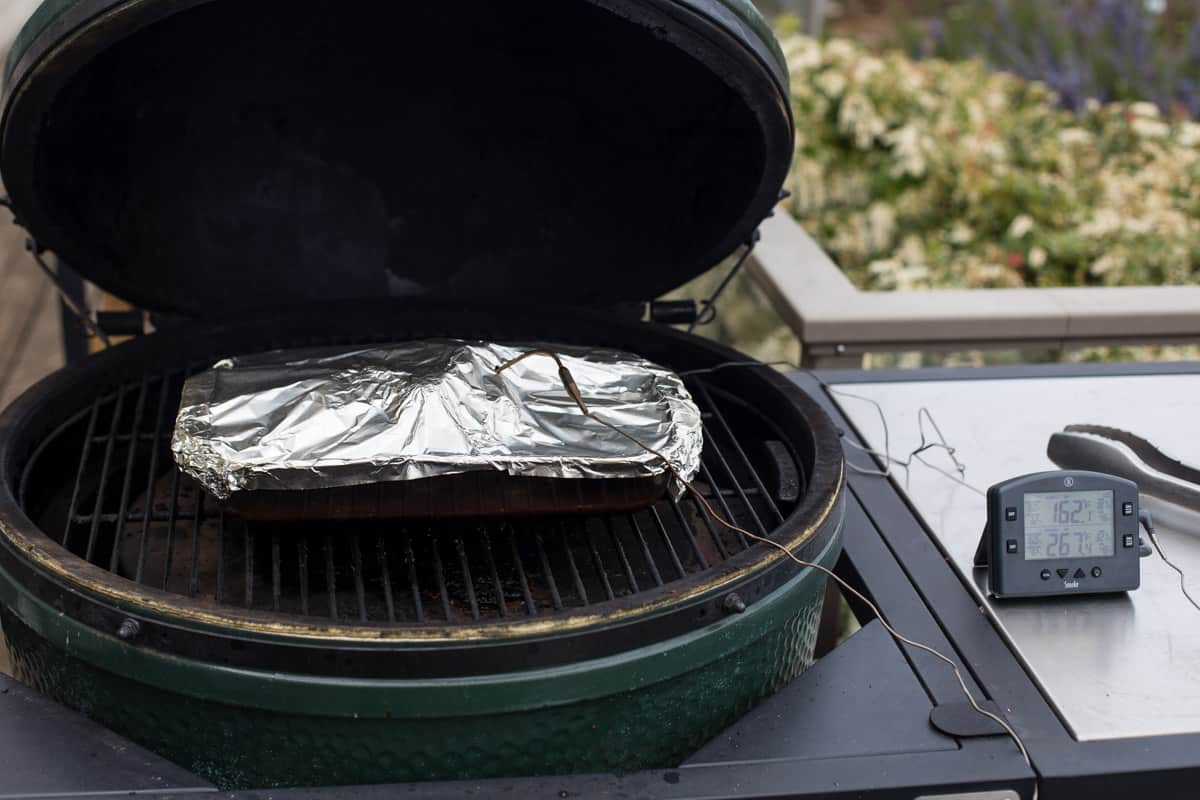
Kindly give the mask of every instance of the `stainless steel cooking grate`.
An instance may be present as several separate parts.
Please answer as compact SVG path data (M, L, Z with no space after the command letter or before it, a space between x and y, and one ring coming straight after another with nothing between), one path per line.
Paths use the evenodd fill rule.
M43 446L76 470L69 494L45 500L42 523L71 553L131 581L218 605L337 620L345 624L462 623L561 613L610 601L624 601L712 567L749 548L750 542L711 521L693 498L662 499L651 509L631 514L406 521L249 523L226 511L173 466L168 444L185 372L146 377L102 396L52 434ZM693 378L689 386L703 413L706 443L698 485L730 521L769 536L804 496L805 479L799 462L767 421L735 397ZM21 482L22 504L31 472L40 459L35 453Z

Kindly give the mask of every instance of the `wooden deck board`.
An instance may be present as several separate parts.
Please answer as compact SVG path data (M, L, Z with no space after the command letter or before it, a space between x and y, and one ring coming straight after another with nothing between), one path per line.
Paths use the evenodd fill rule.
M31 385L63 365L60 318L57 295L50 282L24 250L25 233L10 222L8 213L0 209L0 409L5 407ZM0 632L0 672L11 673L11 665L2 632Z
M0 304L0 408L5 407L29 386L63 365L61 333L57 296L49 280L24 251L24 236L22 231L4 220L0 220Z
M0 208L0 409L4 408L30 385L61 366L63 361L57 297L50 283L28 256L24 248L25 232L11 223L11 214ZM0 64L7 55L9 46L21 24L38 5L39 0L0 0ZM11 673L11 666L3 635L0 631L0 672Z

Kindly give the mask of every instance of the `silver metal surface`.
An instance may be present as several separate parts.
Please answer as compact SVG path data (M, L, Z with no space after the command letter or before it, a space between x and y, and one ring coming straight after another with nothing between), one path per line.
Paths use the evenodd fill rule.
M937 540L1078 740L1103 740L1136 736L1200 732L1200 617L1181 594L1178 577L1155 556L1142 560L1142 588L1124 595L996 602L986 596L986 573L973 568L973 558L986 518L984 497L918 462L911 468L906 487L902 469L895 476ZM1189 463L1200 463L1200 375L1147 375L1114 377L939 381L845 385L835 400L871 447L882 450L885 439L877 410L868 402L847 396L848 392L879 402L887 419L893 455L902 458L919 445L918 411L927 408L967 469L965 481L981 489L1013 476L1056 468L1045 454L1050 435L1074 423L1107 425L1134 431ZM1144 496L1141 505L1153 512L1163 548L1187 573L1191 590L1200 592L1200 515ZM953 463L943 451L929 450L921 456L938 468L953 472Z
M994 790L992 791L957 793L918 796L915 800L1020 800L1019 794L1014 790Z
M219 499L238 491L262 489L311 489L413 479L479 470L497 470L511 475L559 478L628 478L661 476L667 469L660 459L625 437L585 416L565 389L554 360L546 356L533 356L497 375L496 367L533 349L546 348L560 355L593 413L666 456L686 481L698 471L702 442L701 414L678 375L634 355L617 351L539 344L499 344L440 339L354 349L336 348L278 351L225 360L186 381L171 447L178 465Z
M1074 426L1052 435L1048 449L1048 457L1062 469L1089 469L1128 479L1136 483L1141 493L1200 512L1200 481L1200 471L1173 459L1154 444L1130 432L1098 426Z

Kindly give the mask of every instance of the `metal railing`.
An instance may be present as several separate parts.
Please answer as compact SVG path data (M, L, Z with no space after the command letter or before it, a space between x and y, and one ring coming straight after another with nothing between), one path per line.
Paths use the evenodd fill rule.
M778 212L762 226L762 237L747 267L801 342L803 364L813 367L859 367L866 353L909 351L1032 350L1124 345L1200 343L1200 286L979 289L896 292L870 292L857 289L804 229L786 213Z

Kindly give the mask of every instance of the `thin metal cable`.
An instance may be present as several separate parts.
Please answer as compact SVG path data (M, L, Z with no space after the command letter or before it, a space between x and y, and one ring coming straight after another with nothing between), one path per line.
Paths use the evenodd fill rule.
M719 514L708 499L690 482L684 479L672 462L661 453L619 427L597 416L588 408L568 370L556 354L547 350L533 350L495 368L497 373L501 373L524 359L538 354L552 358L557 364L566 389L584 415L625 438L647 452L659 458L673 477L695 497L712 519L729 530L777 549L799 566L816 570L834 581L844 590L862 602L896 641L932 655L950 667L967 702L976 712L1000 726L1013 741L1035 778L1033 798L1037 800L1038 795L1036 775L1030 755L1020 736L1010 724L998 715L982 707L973 696L959 667L954 660L932 647L901 634L887 621L879 608L861 592L826 567L800 558L784 545L735 525Z
M1184 572L1181 568L1171 561L1165 552L1156 534L1151 527L1147 527L1147 531L1156 550L1162 561L1179 575L1181 591L1190 604L1198 611L1200 611L1200 604L1193 598L1188 589L1186 583L1186 577Z
M733 280L737 276L753 252L761 234L756 230L746 244L743 252L729 272L708 298L701 303L702 309L697 317L687 328L687 333L693 333L699 325L710 323L716 316L716 304Z
M893 477L892 465L899 467L905 471L904 486L908 487L911 467L915 461L982 496L987 496L985 492L965 480L966 466L957 458L957 450L949 444L928 407L921 407L918 412L918 428L921 440L918 446L903 459L891 456L891 435L886 416L881 405L872 398L850 392L831 386L806 368L786 360L766 362L748 360L725 362L711 367L678 372L682 378L712 373L733 367L786 367L810 376L832 395L866 402L874 408L879 418L884 438L884 450L881 452L848 439L843 432L839 432L843 445L880 459L884 464L884 470L871 470L847 462L846 467L853 472L867 476L887 478ZM954 474L922 458L922 454L932 450L944 450L954 464ZM938 441L931 441L925 428L926 420L936 436Z

